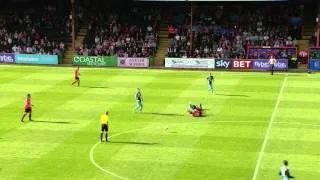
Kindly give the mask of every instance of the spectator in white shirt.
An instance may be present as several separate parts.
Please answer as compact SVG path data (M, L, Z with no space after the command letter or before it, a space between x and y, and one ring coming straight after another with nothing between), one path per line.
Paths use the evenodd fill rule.
M151 32L153 30L152 26L148 25L147 30L149 32Z
M179 34L176 34L175 38L178 42L180 39L180 38Z
M95 43L97 43L101 40L100 39L97 35L95 38Z

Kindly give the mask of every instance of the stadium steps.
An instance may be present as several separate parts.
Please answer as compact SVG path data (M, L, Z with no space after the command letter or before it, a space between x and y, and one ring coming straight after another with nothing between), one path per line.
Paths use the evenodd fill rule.
M298 64L298 68L296 69L290 69L290 71L305 72L309 71L308 70L308 64Z
M315 27L315 23L309 22L305 22L309 24L306 24L303 26L302 39L307 39L311 40L311 39L314 34Z
M11 11L11 8L6 9L8 8L3 8L5 9L1 9L0 13L0 17L4 19L6 19L10 17L11 15L12 17L13 11Z
M72 64L73 52L72 47L71 47L67 49L64 54L64 64Z
M316 15L315 6L312 4L305 4L304 14L303 17L303 21L302 36L301 40L298 40L298 45L299 51L307 51L313 36L316 24L315 19Z
M86 26L81 27L81 30L80 28L79 32L76 37L75 46L78 47L82 44L85 37L87 33L88 29L87 30L88 25L86 22Z
M72 43L68 43L68 45L66 51L64 53L63 64L72 64L73 53L72 44Z
M168 22L164 21L160 24L159 37L159 46L157 52L155 56L156 58L155 62L155 66L162 66L164 63L165 57L167 53L167 51L169 40L167 28L168 26Z
M302 40L311 40L315 30L316 25L316 21L315 20L317 16L317 13L315 4L309 3L304 5L305 9L304 10L303 21L304 19L302 34Z
M75 38L75 47L80 47L78 46L82 45L84 39L87 33L88 29L89 22L87 21L90 19L85 19L85 20L82 24ZM74 51L72 47L72 42L69 42L68 45L68 47L64 54L64 59L63 64L72 64L73 54L74 56Z
M300 51L307 51L309 46L310 40L308 39L301 39L303 40L298 40L298 47Z

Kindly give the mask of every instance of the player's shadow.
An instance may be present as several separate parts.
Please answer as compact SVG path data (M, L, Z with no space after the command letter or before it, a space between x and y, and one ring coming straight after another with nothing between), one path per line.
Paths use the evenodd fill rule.
M154 143L142 142L128 141L108 141L108 143L119 144L125 144L140 145L156 145L159 143Z
M224 96L237 97L251 97L247 95L235 94L216 94L214 95L220 96Z
M142 114L156 115L170 116L185 116L181 114L169 113L157 113L149 112L145 112Z
M77 123L72 122L58 121L48 121L36 120L38 121L33 120L29 122L41 123L45 123L60 124L79 124Z
M104 86L80 86L86 88L99 89L105 89L110 87Z

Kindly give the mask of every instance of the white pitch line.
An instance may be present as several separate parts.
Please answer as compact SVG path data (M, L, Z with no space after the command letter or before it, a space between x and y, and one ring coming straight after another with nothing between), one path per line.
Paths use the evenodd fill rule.
M207 124L212 123L212 124L219 123L267 123L264 121L241 121L234 120L230 121L217 121L207 122Z
M306 123L296 123L292 122L294 123L288 122L282 122L278 121L280 122L272 122L276 124L281 124L296 125L304 126L319 127L320 125L320 124L316 124Z
M94 160L94 156L93 154L95 149L101 142L99 141L95 144L94 144L90 150L90 160L94 166L98 168L99 169L104 172L120 179L127 180L131 180L131 179L121 176L115 173L105 169L95 162L97 161ZM151 127L146 127L144 128L135 129L127 131L113 135L109 136L109 140L110 139L113 137L119 136L125 134L141 130L146 129Z
M294 124L299 125L314 126L318 127L320 124L297 123L283 122L273 122L273 120L275 116L282 94L287 78L288 77L285 77L278 97L277 102L270 121L269 124L268 128L259 157L256 168L255 169L255 174L253 178L253 180L255 180L258 173L258 169L260 165L261 161L264 151L268 138L272 124L272 123L283 124ZM90 152L90 160L93 165L102 171L117 178L127 180L132 180L128 178L127 177L121 176L115 173L105 169L95 162L94 157L94 153L95 149L101 142L99 141L91 147ZM234 120L236 121L214 121L210 122L204 121L198 121L192 122L189 124L202 124L229 123L263 123L263 121L238 121ZM116 134L109 136L109 139L113 137L114 137L145 129L152 128L150 127L144 127L146 128L135 129ZM180 123L177 124L171 125L170 124L171 127L180 125Z
M281 97L283 93L284 88L287 80L287 77L285 77L282 84L277 100L268 126L264 139L257 161L254 173L252 179L252 180L256 180L259 170L262 158L264 154L265 148L269 138L269 136L272 126L277 110L280 102Z
M94 157L94 153L95 149L101 142L99 141L91 147L89 155L91 163L97 168L106 173L113 176L119 178L119 179L128 180L132 180L128 178L117 174L102 167L95 161ZM109 136L109 140L110 139L113 137L119 136L121 135L130 133L149 128L152 128L150 127L147 127L143 128L135 129L131 130L116 134ZM216 121L212 123L230 123L243 122L247 122L251 123L256 122L262 122L260 121ZM209 122L205 122L197 121L196 122L192 122L189 124L202 124L202 123L206 124ZM180 124L170 125L173 126L177 126L181 124L179 123Z

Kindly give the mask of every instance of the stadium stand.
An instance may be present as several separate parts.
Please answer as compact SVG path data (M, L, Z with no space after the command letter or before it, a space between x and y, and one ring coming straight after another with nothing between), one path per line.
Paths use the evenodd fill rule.
M66 48L66 43L71 39L71 21L70 23L68 12L62 13L57 11L57 5L44 2L42 3L36 2L30 3L22 3L16 4L14 3L8 4L6 8L7 12L5 16L1 16L0 21L0 52L13 53L41 54L58 55L62 55ZM80 7L77 12L78 17L78 21L76 21L76 28L81 22L82 14L82 10Z
M87 33L84 39L83 44L76 48L75 52L79 55L108 56L131 57L146 57L153 56L157 50L158 38L158 23L161 17L160 15L160 11L155 8L132 7L128 9L125 7L121 7L124 9L119 9L119 7L110 9L105 9L111 7L108 7L98 10L97 14L93 15L90 20Z
M253 5L249 6L243 5L229 5L227 6L217 5L215 6L198 6L194 8L193 17L193 25L192 29L193 35L193 40L191 45L190 38L190 22L189 14L182 13L174 15L168 28L170 39L168 47L168 57L200 57L204 58L208 57L223 58L242 58L246 57L247 46L291 47L297 45L297 38L301 38L301 32L300 27L294 27L300 31L289 31L288 17L295 16L301 12L296 8L291 9L286 6L280 5L276 8L269 6L259 6Z

